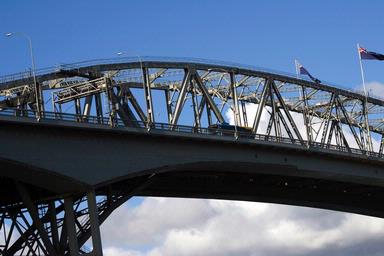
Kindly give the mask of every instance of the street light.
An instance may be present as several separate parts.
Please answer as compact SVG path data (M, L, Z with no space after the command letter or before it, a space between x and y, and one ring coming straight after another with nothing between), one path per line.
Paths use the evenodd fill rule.
M36 101L36 105L37 119L39 120L41 116L40 102L40 98L38 94L38 89L35 72L35 64L33 52L32 41L30 37L27 34L23 33L14 32L10 32L5 34L6 37L10 37L15 35L17 36L21 36L27 39L29 46L31 60L32 68L32 74L33 76Z

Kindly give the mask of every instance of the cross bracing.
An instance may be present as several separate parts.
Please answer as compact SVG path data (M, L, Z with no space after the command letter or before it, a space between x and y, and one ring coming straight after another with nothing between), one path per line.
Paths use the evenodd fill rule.
M15 180L16 190L14 193L19 195L21 199L20 203L0 207L0 255L8 256L15 255L30 255L34 256L53 255L102 255L101 250L95 250L96 245L93 239L93 250L87 246L87 242L94 234L92 225L95 225L92 218L96 218L96 224L97 226L103 223L115 209L132 197L136 190L141 188L148 183L150 177L146 177L138 183L133 183L123 189L116 189L105 191L100 191L98 196L93 192L86 194L88 195L81 194L71 197L47 200L37 202L32 198L27 186ZM77 249L75 254L71 248L71 243L75 240ZM93 210L91 204L92 199L94 201ZM91 210L95 211L96 215L92 215ZM74 234L71 236L71 230Z
M41 109L45 112L53 112L58 116L73 114L79 116L75 121L86 122L94 115L100 120L108 119L107 125L115 125L119 122L126 126L137 126L137 122L144 122L148 127L155 123L166 123L170 125L186 125L198 128L207 128L230 123L236 131L249 131L250 134L289 139L307 145L318 142L322 147L339 146L348 150L357 149L366 152L382 153L384 128L384 100L341 88L298 79L292 76L239 65L198 60L176 59L136 58L134 59L102 60L66 65L39 71L37 78L40 97L36 97L32 78L26 73L17 74L0 78L0 94L3 99L0 104L3 109L14 108L20 111L37 111L36 98L40 98Z

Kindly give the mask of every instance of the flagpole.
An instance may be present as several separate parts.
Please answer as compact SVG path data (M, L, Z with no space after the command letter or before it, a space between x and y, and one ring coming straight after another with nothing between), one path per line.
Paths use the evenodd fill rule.
M299 72L298 67L298 63L297 59L294 60L295 64L296 74L297 79L299 79Z
M365 78L364 71L362 63L361 55L359 49L360 49L360 45L358 44L357 43L357 48L359 59L361 74L361 76L363 84L364 93L367 99L367 94L365 82Z
M305 88L302 86L298 86L299 98L303 105L303 110L304 108L303 115L303 121L307 128L310 124L307 123L307 112L306 105L305 92ZM296 58L295 61L296 75L298 80L300 76L299 63ZM311 137L308 131L308 129L306 129L307 142L307 146L309 149L311 141Z
M367 131L368 146L368 150L372 151L373 150L372 145L372 141L371 141L369 125L368 118L368 111L367 107L368 97L365 82L365 78L363 66L361 56L359 43L357 43L357 48L359 59L361 73L361 77L362 79L364 92L365 98L364 111L365 123Z

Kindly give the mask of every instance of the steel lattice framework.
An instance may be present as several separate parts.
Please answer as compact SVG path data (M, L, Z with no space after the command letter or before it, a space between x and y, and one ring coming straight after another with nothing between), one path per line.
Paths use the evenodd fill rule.
M94 227L103 223L112 212L136 193L151 181L151 176L141 178L123 189L116 189L105 191L99 191L100 195L97 195L92 192L85 195L80 194L73 197L62 199L54 199L43 202L34 202L30 196L27 186L16 181L15 184L17 191L21 198L21 204L3 206L0 209L0 255L73 255L70 253L71 245L79 249L79 254L100 255L101 247L94 251L87 247L86 243L92 236L93 249L98 246L101 246L101 242L94 240ZM91 211L98 214L92 218ZM71 239L71 237L76 237L76 239Z
M159 123L169 125L168 129L174 129L178 125L190 126L197 130L227 123L232 124L237 136L242 132L251 135L264 135L279 139L288 138L291 142L309 146L314 145L326 148L345 150L349 152L375 152L381 155L383 151L384 117L384 100L349 90L299 79L289 76L240 65L211 62L202 60L141 58L135 59L102 60L66 65L37 71L38 91L43 117L54 114L56 119L68 114L76 115L75 120L79 122L96 122L101 123L108 119L107 124L125 126L151 126ZM27 72L3 77L0 81L0 95L4 98L0 105L4 109L10 108L17 109L17 115L25 115L36 110L36 100L32 77Z
M142 129L160 129L172 132L186 132L260 140L298 145L304 148L320 148L351 154L356 154L381 161L383 157L384 139L384 100L349 90L296 78L292 76L241 65L194 59L179 59L143 57L85 62L45 69L37 71L37 92L30 72L0 77L0 114L42 119L51 119L119 127L134 127ZM19 182L15 181L21 203L3 206L0 212L0 230L3 236L0 240L0 252L4 255L56 255L69 254L71 248L81 247L80 253L88 253L84 245L91 236L92 219L88 210L92 205L97 215L97 222L102 223L111 212L133 195L135 190L146 184L151 177L145 178L125 189L96 191L96 194L80 194L71 199L55 198L48 202L35 202L29 197L28 188ZM69 220L74 220L74 226L67 224ZM77 237L75 245L71 237Z

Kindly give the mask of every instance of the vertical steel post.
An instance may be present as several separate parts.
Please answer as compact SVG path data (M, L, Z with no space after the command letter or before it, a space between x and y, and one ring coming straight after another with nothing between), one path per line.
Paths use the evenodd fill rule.
M52 237L52 242L54 247L57 252L59 252L60 247L59 242L59 237L57 221L57 214L54 200L53 200L48 203L48 208L50 220L50 225Z
M304 124L306 127L306 131L308 147L312 142L313 140L312 129L311 120L308 111L308 100L306 90L307 89L303 86L301 86L301 95L303 103L303 114Z
M383 155L384 145L384 135L383 133L381 140L379 151L379 156L381 157Z
M362 102L363 106L364 120L365 121L364 126L365 126L364 133L366 141L366 150L369 151L373 151L373 149L371 137L369 123L369 118L368 114L369 114L367 103L367 95L366 97L366 101Z
M73 199L72 197L68 197L64 199L65 216L65 220L68 237L70 255L73 256L78 256L79 254L79 249L76 231L75 220L75 218L73 206Z
M206 103L206 108L207 118L208 126L211 126L212 124L212 115L210 107L208 103L206 101L205 105Z
M248 119L247 114L246 103L244 101L240 101L241 103L241 107L242 111L241 109L243 119L244 127L248 127Z
M153 107L152 96L151 92L149 75L148 68L143 67L142 69L143 79L143 83L146 106L147 106L147 124L150 125L155 122L154 115L154 111Z
M103 108L100 94L96 94L95 96L95 100L96 114L98 119L98 123L103 123Z
M269 96L271 103L271 109L272 113L271 113L273 120L273 125L275 133L275 136L278 140L280 136L281 138L281 130L280 126L278 112L277 114L278 109L275 102L274 98L274 94L272 90L272 83L274 82L270 82L269 85Z
M40 118L44 118L45 114L44 115L45 109L44 96L42 87L41 86L39 82L36 82L36 87L38 91L39 107L39 112Z
M91 232L93 248L93 256L103 256L102 247L101 235L100 233L98 211L96 203L96 196L94 191L91 191L87 193L87 198L89 215L91 227Z
M111 126L115 126L117 124L116 115L116 106L113 101L113 91L111 79L109 77L105 77L106 93L107 98L108 102L109 114L110 124Z
M171 103L172 105L170 94L170 92L167 88L165 91L164 89L165 98L167 113L168 120L168 124L171 124L172 118L172 110Z
M81 111L81 103L80 99L75 99L75 106L76 118L78 122L81 122L82 119L81 114L82 116Z
M81 114L82 114L82 118L84 121L88 121L88 118L91 112L93 97L93 95L88 95L90 96L86 96L84 103L83 110Z
M194 84L193 83L193 87L191 91L192 93L191 97L192 101L194 116L194 125L192 125L196 128L200 128L200 115L198 103L197 96L196 88Z
M231 72L230 75L230 86L231 92L234 108L234 116L235 126L241 126L241 122L239 110L239 106L237 93L235 76L233 72Z

